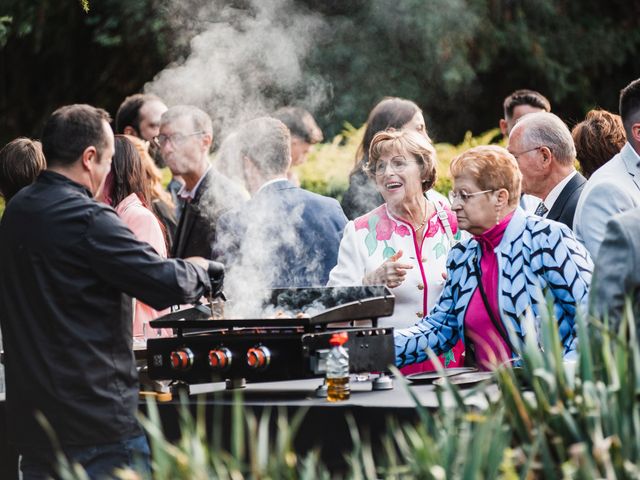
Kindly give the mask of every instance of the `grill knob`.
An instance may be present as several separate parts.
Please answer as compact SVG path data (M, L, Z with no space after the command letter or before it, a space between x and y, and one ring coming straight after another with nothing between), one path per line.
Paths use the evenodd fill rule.
M223 348L214 349L209 351L208 360L211 368L217 370L223 370L227 368L231 365L232 359L232 354L230 350L226 348L222 347Z
M185 370L189 369L193 365L194 357L193 352L188 348L184 348L170 353L171 366L175 370Z
M257 370L266 368L270 362L271 354L268 348L264 346L260 346L251 348L247 352L247 363L249 367Z

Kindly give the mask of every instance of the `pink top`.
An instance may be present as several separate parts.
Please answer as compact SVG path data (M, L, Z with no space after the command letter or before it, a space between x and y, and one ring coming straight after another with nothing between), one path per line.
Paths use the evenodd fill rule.
M120 202L115 208L118 215L134 234L138 240L149 243L163 259L167 257L167 249L163 232L159 221L151 211L142 204L137 194L132 193ZM169 309L158 311L136 299L133 323L133 338L140 340L152 336L171 336L171 330L156 330L145 326L148 322L169 312Z
M479 288L476 288L469 303L465 317L465 336L475 344L475 358L478 368L488 370L497 365L509 360L512 352L494 325L485 307ZM475 238L481 246L482 256L480 261L481 281L495 320L501 321L501 317L498 302L498 263L495 251L502 239L505 231L513 215L513 211L496 225ZM502 332L507 333L506 327Z

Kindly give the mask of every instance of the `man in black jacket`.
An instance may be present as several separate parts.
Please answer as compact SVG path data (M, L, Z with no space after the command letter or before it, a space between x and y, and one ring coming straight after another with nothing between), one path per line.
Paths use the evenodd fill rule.
M208 114L194 106L183 105L173 107L163 114L161 120L160 133L156 140L166 163L174 175L179 175L184 180L184 184L178 195L184 203L178 226L172 251L172 255L178 259L196 255L211 259L213 254L211 248L215 237L217 221L221 214L247 199L240 188L224 175L214 169L209 160L209 153L212 143L212 123Z
M570 131L564 122L554 114L547 112L537 112L525 115L515 124L509 136L508 149L515 156L522 174L522 192L541 199L534 214L565 224L572 229L576 207L587 180L575 169L576 151Z
M42 141L48 167L33 184L20 191L7 206L0 228L0 324L4 338L7 390L6 404L10 438L20 451L23 478L44 478L52 473L52 446L38 419L44 418L48 422L66 454L83 465L92 478L111 474L114 467L132 464L132 458L139 457L143 469L149 466L149 447L136 418L138 382L132 350L132 301L124 292L160 310L174 304L194 301L211 290L205 259L163 260L148 244L139 242L111 208L92 199L102 188L114 151L114 141L106 111L87 105L72 105L55 110L45 126Z

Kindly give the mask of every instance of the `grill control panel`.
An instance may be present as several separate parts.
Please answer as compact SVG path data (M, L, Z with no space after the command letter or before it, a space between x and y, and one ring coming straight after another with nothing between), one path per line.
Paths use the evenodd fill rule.
M392 328L372 327L321 331L316 333L308 333L280 331L229 331L197 334L178 337L156 338L147 341L147 363L150 378L160 380L177 380L192 384L243 378L251 382L297 379L324 375L326 368L324 359L330 347L329 338L337 331L347 331L349 339L345 346L349 349L350 372L385 372L395 359Z

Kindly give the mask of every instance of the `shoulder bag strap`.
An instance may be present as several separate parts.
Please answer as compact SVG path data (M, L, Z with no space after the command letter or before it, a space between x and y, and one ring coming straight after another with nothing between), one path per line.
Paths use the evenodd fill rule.
M446 210L443 208L437 200L431 200L428 195L428 192L425 192L425 198L429 201L434 204L438 218L443 226L446 234L452 247L458 242L454 237L448 217Z

